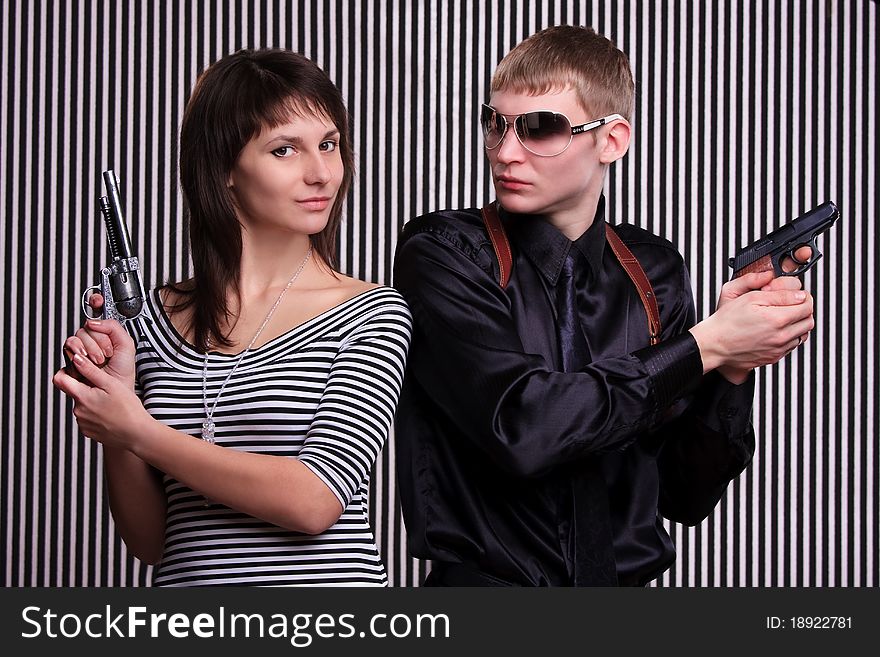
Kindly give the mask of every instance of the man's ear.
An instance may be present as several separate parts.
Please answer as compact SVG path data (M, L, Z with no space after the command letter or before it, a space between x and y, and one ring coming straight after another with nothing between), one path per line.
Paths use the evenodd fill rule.
M609 164L623 157L627 151L629 146L631 134L631 127L628 121L622 118L614 121L607 129L604 141L604 144L599 153L599 160L604 164Z

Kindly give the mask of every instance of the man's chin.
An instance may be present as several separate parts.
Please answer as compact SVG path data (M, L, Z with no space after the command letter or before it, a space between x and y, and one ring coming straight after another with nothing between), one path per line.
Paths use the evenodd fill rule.
M499 203L506 211L517 214L540 214L543 209L542 205L534 199L527 198L519 194L511 193L503 191L499 193L496 189L496 197Z

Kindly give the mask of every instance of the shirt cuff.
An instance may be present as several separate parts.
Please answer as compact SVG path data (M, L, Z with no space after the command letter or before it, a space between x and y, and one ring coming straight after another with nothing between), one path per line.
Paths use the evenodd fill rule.
M714 371L707 374L694 405L695 410L710 429L733 438L741 437L751 430L751 416L754 394L755 379L754 370L750 373L746 381L739 385L729 382L721 375Z
M699 387L703 373L703 366L697 343L689 331L647 348L637 351L633 355L642 362L649 375L656 399L658 410L668 408L678 400L693 392Z

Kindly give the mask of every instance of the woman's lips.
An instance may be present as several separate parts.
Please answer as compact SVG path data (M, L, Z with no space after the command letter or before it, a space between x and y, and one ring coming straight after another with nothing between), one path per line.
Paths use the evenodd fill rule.
M321 211L326 209L330 203L331 199L330 197L310 197L312 198L301 199L297 201L298 204L310 211Z

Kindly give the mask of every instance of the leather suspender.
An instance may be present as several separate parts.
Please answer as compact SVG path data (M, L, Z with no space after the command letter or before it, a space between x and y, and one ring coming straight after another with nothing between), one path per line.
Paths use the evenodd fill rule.
M606 238L614 253L636 287L646 311L651 345L656 345L660 339L661 326L658 306L652 286L639 262L609 224L606 223Z
M606 238L613 252L635 286L643 303L648 320L648 327L651 346L656 344L660 341L661 327L659 311L654 292L650 282L639 262L609 224L606 223ZM509 242L497 212L496 201L483 207L481 214L499 263L500 276L499 284L504 289L509 282L513 260Z
M484 206L481 211L484 223L496 254L500 270L499 283L502 289L506 289L512 268L512 255L509 242L497 212L497 203L493 202Z

